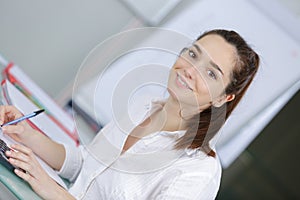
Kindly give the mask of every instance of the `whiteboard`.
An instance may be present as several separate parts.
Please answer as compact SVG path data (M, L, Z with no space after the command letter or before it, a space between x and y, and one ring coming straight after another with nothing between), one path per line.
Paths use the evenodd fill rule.
M218 139L218 151L223 166L227 167L247 146L255 137L259 132L259 130L247 129L248 122L252 119L252 123L259 125L263 119L270 120L267 116L254 122L253 121L259 113L262 113L268 106L282 95L300 79L300 46L288 32L280 27L278 22L274 21L258 9L254 1L238 0L230 0L224 1L209 0L205 1L198 1L179 13L163 26L183 33L195 39L202 31L216 28L233 29L242 35L246 40L258 53L261 57L261 64L260 69L253 83L250 87L245 97L221 130L221 135ZM238 140L224 151L221 149L232 141L234 137L238 136L241 130L247 131L249 138L243 136L242 141ZM240 152L232 156L228 152ZM277 113L269 113L273 116Z
M228 167L247 147L259 133L264 126L272 119L281 108L298 89L300 77L300 45L293 37L276 22L258 8L254 1L248 0L229 0L225 1L209 0L203 0L201 1L189 1L185 7L172 15L161 27L176 31L185 35L193 40L206 30L221 28L234 30L241 34L245 39L258 53L261 57L261 65L258 73L244 98L233 113L220 131L220 137L214 138L217 143L217 148L220 159L224 168ZM83 93L89 93L87 87L93 83L89 82L86 86L82 88L82 93L74 97L75 102L83 107L87 108L89 105L88 100ZM167 64L170 60L168 57L160 56L161 62ZM135 61L139 62L145 58L141 54ZM102 105L102 108L106 109L108 105Z
M120 0L124 3L138 16L142 18L146 23L147 24L154 26L159 24L169 13L181 0L165 0L161 1L153 0L138 0L140 1L132 0Z

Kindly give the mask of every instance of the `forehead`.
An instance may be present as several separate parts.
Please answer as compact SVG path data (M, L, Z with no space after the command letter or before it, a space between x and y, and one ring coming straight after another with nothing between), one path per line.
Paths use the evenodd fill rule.
M237 54L236 55L236 50L234 46L228 43L225 39L220 36L215 34L211 34L206 36L195 42L195 43L203 48L212 60L215 63L219 66L224 73L225 77L229 77L230 74L233 69L235 59Z

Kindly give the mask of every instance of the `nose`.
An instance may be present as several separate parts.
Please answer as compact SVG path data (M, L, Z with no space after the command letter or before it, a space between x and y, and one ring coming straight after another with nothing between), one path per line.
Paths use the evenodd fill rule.
M184 71L184 76L189 79L194 79L196 75L196 71L195 67L191 66L189 66L185 68Z

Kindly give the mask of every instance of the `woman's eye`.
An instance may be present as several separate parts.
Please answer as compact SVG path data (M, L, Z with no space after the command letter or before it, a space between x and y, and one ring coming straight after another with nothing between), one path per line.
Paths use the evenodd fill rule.
M189 50L188 53L190 57L195 58L196 56L195 52L193 50Z
M207 72L210 77L216 80L217 78L214 72L210 70L207 71L209 72Z

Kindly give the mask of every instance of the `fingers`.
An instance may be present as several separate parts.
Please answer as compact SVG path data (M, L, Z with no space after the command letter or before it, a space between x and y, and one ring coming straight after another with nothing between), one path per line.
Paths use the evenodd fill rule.
M5 105L7 106L0 106L0 124L2 124L6 122L11 120L10 118L14 119L18 118L22 116L22 114L16 107L9 105Z
M33 177L29 174L31 173L27 173L25 170L25 172L21 170L17 169L15 169L14 172L21 178L26 181L30 183L31 182L32 182Z
M32 177L35 177L37 171L38 173L40 165L39 164L35 158L34 154L31 149L28 148L22 145L16 144L10 146L13 150L5 152L9 159L8 159L11 164L16 167L15 173L19 176L25 180L29 182Z
M12 144L11 147L12 149L16 150L20 153L26 154L25 155L30 157L34 156L34 155L31 149L25 146L18 144ZM18 153L16 152L11 152L14 153Z
M29 156L21 152L12 150L10 151L5 152L6 155L13 160L25 162L28 162L26 163L30 162L30 160Z
M14 144L15 145L11 145L11 147L13 150L5 152L5 154L10 158L8 159L11 164L33 174L34 167L31 166L34 166L36 162L37 163L35 159L34 154L31 149L28 148L22 145Z
M8 159L11 164L17 169L25 173L28 173L33 175L34 173L35 175L34 170L32 167L32 163L29 163L18 160L13 158L10 158Z
M24 132L24 127L19 125L10 125L6 126L3 126L2 129L5 134L20 134Z
M16 141L21 143L25 143L24 142L22 138L23 134L25 131L25 129L23 125L19 125L20 124L16 125L10 125L2 127L2 129L3 133L7 135Z
M3 124L4 123L5 113L6 111L4 110L6 110L4 106L0 106L0 124Z
M9 162L15 166L16 168L14 171L16 175L23 179L24 181L28 182L34 191L43 198L48 199L56 199L57 192L62 190L60 186L46 173L36 158L34 154L31 149L25 146L17 144L10 145L13 150L5 152L9 158Z

